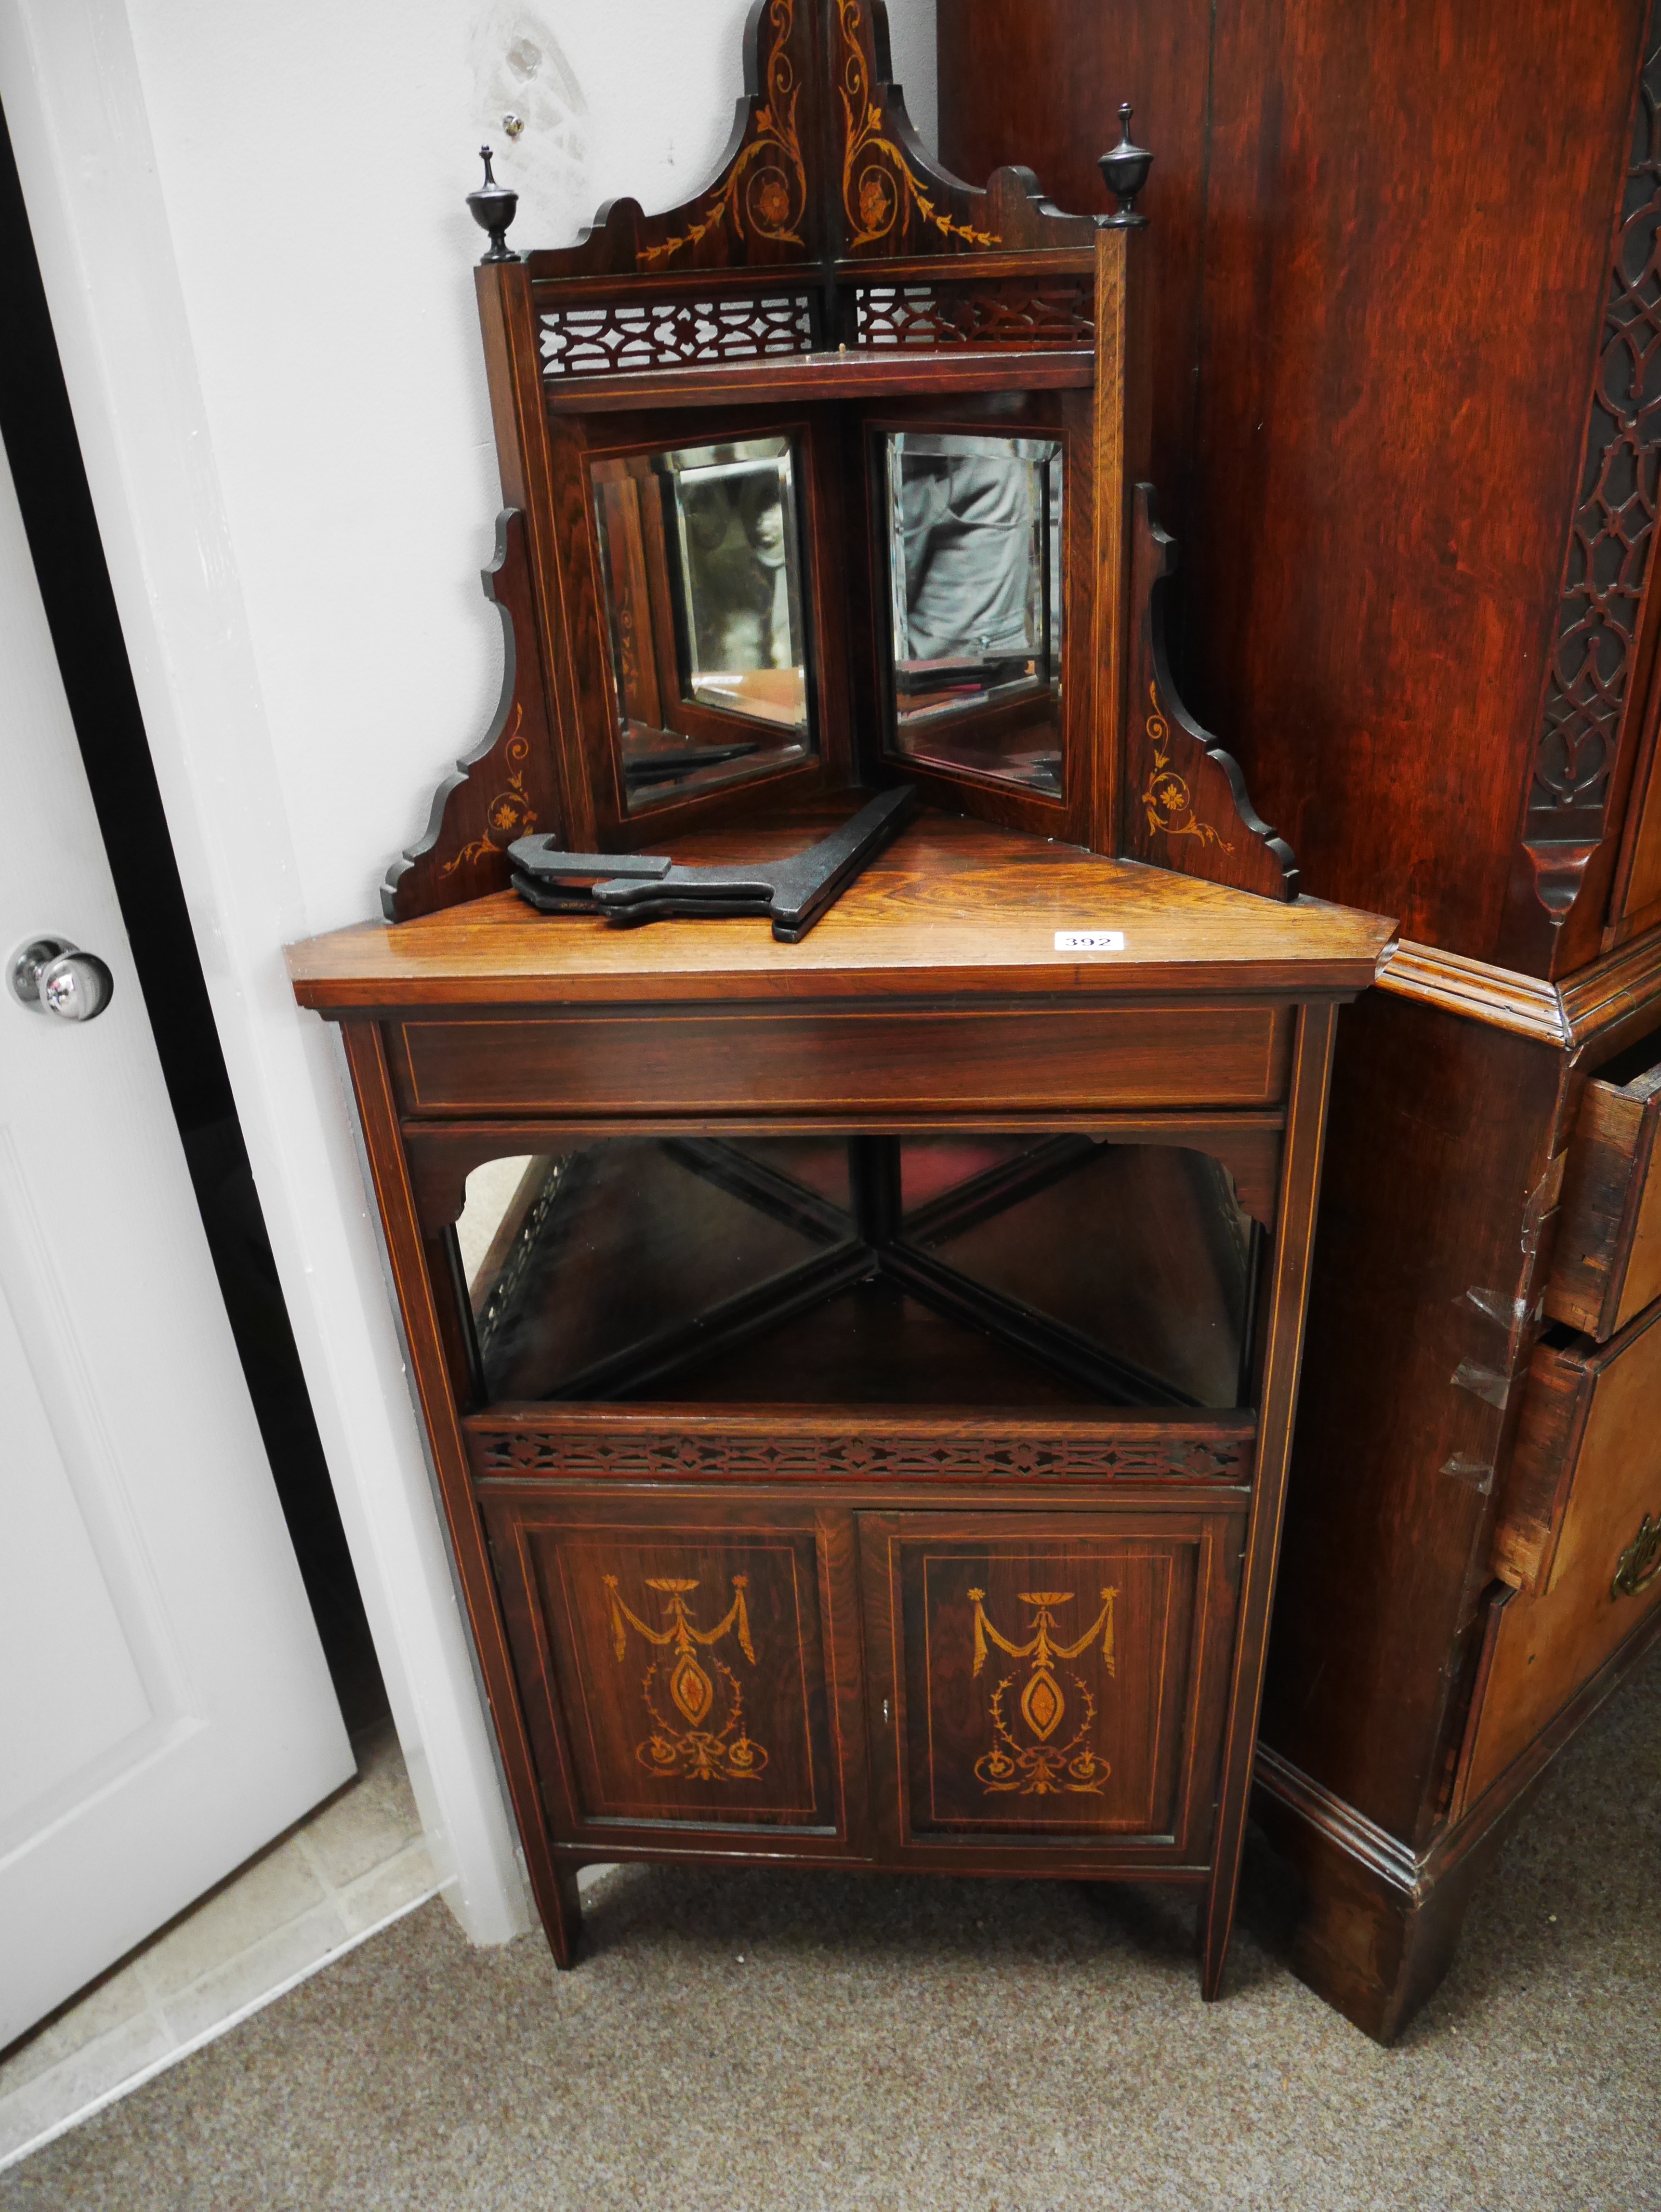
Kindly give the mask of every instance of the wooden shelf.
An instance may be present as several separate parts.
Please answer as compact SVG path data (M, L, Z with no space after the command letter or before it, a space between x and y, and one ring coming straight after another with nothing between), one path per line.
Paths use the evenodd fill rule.
M716 408L754 399L770 403L989 391L1088 388L1094 375L1094 354L1085 348L980 349L920 347L782 356L605 374L573 374L545 380L547 406L554 412L584 414L630 410L657 405Z
M316 1008L752 999L981 992L1056 994L1353 992L1366 986L1394 930L1387 921L1305 898L1286 903L960 817L925 811L861 875L801 944L776 944L763 921L684 920L622 930L597 919L540 916L508 891L398 924L356 926L291 948L289 968L301 1003ZM799 849L852 810L845 799L811 816L677 836L674 857L689 862L770 856ZM1056 950L1056 931L1117 928L1126 933L1125 951L1084 955Z

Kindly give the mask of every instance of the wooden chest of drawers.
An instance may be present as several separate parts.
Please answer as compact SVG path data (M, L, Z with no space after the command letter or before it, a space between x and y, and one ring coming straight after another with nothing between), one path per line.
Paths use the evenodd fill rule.
M1661 1634L1661 1309L1652 1250L1655 1067L1661 1062L1661 951L1648 939L1611 954L1561 989L1414 945L1396 951L1341 1043L1334 1090L1334 1144L1315 1272L1310 1366L1293 1467L1281 1606L1264 1698L1256 1814L1304 1885L1293 1959L1311 1983L1372 2033L1390 2040L1446 1970L1467 1903L1559 1751Z

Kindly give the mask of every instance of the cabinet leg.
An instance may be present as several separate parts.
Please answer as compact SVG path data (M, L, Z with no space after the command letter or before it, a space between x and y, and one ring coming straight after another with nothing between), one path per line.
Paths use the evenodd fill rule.
M1202 1996L1211 2002L1220 1997L1233 1925L1235 1893L1238 1881L1238 1856L1237 1852L1227 1867L1215 1867L1204 1892L1200 1932L1200 1958Z
M575 1869L566 1863L556 1860L545 1877L536 1884L536 1899L549 1946L557 1968L568 1970L575 1965L579 1952L581 1928L581 1915Z

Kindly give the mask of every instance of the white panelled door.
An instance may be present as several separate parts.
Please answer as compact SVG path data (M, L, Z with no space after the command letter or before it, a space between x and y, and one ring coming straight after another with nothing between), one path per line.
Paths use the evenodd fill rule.
M0 961L46 935L67 939L105 962L115 981L108 1009L84 1021L25 1006L0 978L0 2047L56 2006L350 1777L354 1765L229 1332L114 896L8 467L0 459Z

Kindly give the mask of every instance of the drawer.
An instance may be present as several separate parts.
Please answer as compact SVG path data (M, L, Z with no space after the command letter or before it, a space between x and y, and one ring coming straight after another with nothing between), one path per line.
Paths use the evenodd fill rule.
M1532 1553L1512 1507L1512 1564L1531 1559L1536 1571L1503 1600L1492 1614L1462 1802L1473 1803L1649 1618L1661 1598L1661 1304L1657 1304L1607 1346L1542 1346L1532 1376L1517 1473L1537 1481Z
M575 1012L551 1018L410 1022L402 1025L398 1080L404 1111L417 1115L649 1115L788 1111L975 1111L1272 1106L1284 1093L1293 1017L1286 1009L1258 1005L1163 1006L1054 1000L989 1007L801 1006L707 1009L672 1006Z
M1600 1345L1558 1328L1549 1328L1533 1354L1518 1437L1495 1532L1494 1572L1522 1590L1542 1595L1555 1592L1586 1543L1591 1516L1609 1514L1608 1538L1629 1519L1634 1531L1645 1510L1661 1516L1661 1304L1658 1300L1607 1344ZM1577 1549L1568 1539L1578 1529Z
M1566 1170L1553 1267L1545 1298L1547 1316L1600 1340L1608 1339L1661 1295L1661 1178L1652 1175L1658 1119L1661 1119L1661 1034L1647 1038L1587 1085Z

